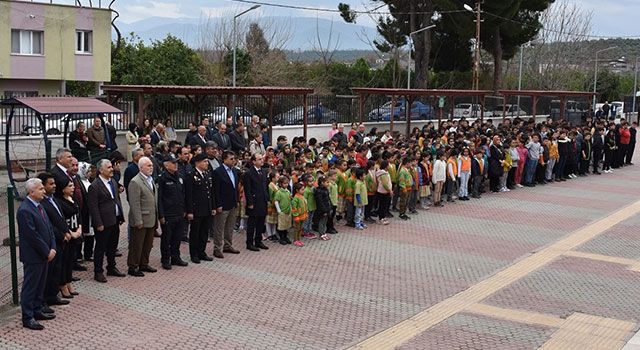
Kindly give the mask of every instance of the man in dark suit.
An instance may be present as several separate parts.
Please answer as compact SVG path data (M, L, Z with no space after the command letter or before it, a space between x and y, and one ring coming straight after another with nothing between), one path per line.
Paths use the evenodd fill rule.
M224 258L223 252L235 254L240 252L233 247L232 237L235 224L238 213L238 189L239 175L235 168L236 162L235 154L231 151L224 151L222 157L223 165L214 170L213 176L216 216L214 220L215 228L213 240L214 246L213 255L218 258ZM226 127L222 124L221 127Z
M44 295L45 302L49 305L63 305L70 304L68 300L61 299L58 295L62 277L62 260L63 250L67 248L66 243L71 239L70 231L61 210L59 204L53 196L56 191L56 183L54 177L51 173L43 172L36 177L41 180L45 190L45 198L39 203L46 213L52 226L56 246L59 253L48 265L47 278Z
M471 165L472 193L472 198L480 198L481 185L488 171L488 167L484 161L484 155L480 147L475 150L475 156L472 160Z
M246 140L244 137L244 132L245 128L244 124L240 121L236 126L234 130L229 135L230 140L231 144L231 150L235 152L238 155L247 150Z
M197 130L197 134L193 136L190 140L190 146L194 147L194 146L198 145L203 149L205 148L206 144L209 140L207 137L207 127L200 125Z
M265 218L267 214L267 204L269 199L266 175L262 169L264 163L264 159L263 155L257 154L251 157L252 164L245 173L243 182L247 209L248 221L247 227L246 248L251 251L258 251L261 249L269 249L262 241L262 236L265 226Z
M89 188L88 193L88 201L90 214L92 223L95 233L94 274L94 279L99 282L106 283L107 281L103 273L103 260L106 253L107 258L107 276L123 277L126 275L117 269L115 257L119 239L119 227L124 221L124 216L117 183L112 179L113 171L113 167L110 161L106 159L102 159L97 164L98 176L93 182Z
M209 227L211 226L213 215L215 214L214 205L214 197L213 188L210 175L207 170L208 162L206 155L201 153L193 157L194 167L194 171L188 174L185 180L185 185L186 197L185 202L187 219L191 222L189 236L189 249L192 263L199 264L202 260L209 261L214 260L205 253L208 236Z
M225 124L220 124L218 128L218 133L214 135L213 134L212 141L215 141L219 148L226 151L227 150L231 150L231 142L228 134L226 133L227 129L227 125Z
M164 125L160 123L159 122L151 132L150 135L150 142L153 147L155 147L158 143L164 139L162 135L163 135L164 131Z
M19 237L20 260L23 264L24 273L22 289L20 299L23 327L35 330L41 330L45 328L37 320L49 320L55 318L53 311L44 304L44 293L47 276L48 263L56 257L56 247L53 229L46 214L40 204L45 196L45 190L41 180L33 177L26 182L27 199L23 201L17 211L17 217Z

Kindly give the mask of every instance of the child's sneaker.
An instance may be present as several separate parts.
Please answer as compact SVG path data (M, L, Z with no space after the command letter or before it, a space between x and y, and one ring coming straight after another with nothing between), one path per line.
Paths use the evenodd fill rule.
M297 240L298 241L294 241L293 244L294 245L298 247L302 247L306 245L301 241Z
M331 239L331 238L328 234L324 234L320 236L320 239L324 241L332 240Z
M361 225L357 225L354 227L358 230L364 230L364 227Z
M307 232L303 234L303 237L310 239L316 239L317 237L317 235L313 233Z

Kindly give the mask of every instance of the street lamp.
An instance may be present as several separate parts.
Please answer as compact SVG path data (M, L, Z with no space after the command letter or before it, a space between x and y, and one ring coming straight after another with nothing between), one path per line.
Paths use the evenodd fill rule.
M596 92L597 86L598 66L598 57L599 53L618 48L616 47L618 46L613 46L605 49L600 50L596 52L595 57L595 64L594 77L593 92L592 113L594 113L595 115L596 109Z
M476 8L474 9L468 4L463 5L464 9L468 11L476 14L476 34L475 51L474 58L473 81L473 89L478 91L479 87L479 80L480 58L480 41L481 19L481 0L476 0Z
M236 87L236 81L237 49L238 45L237 34L237 18L247 13L260 7L262 5L254 5L248 9L234 16L233 21L233 38L234 42L233 51L233 76L232 81L233 87Z
M521 45L520 50L519 75L518 73L518 91L521 91L522 87L522 82L523 62L523 56L524 48L526 47L530 47L534 46L538 44L539 43L534 41L530 41L525 45ZM519 94L517 100L517 105L520 106L520 100L521 96Z
M410 88L411 82L411 53L413 49L413 41L412 37L413 35L433 28L437 26L435 25L430 25L428 26L420 29L409 33L408 37L409 39L409 51L408 64L407 62L408 67L407 90L411 89Z
M638 69L638 62L640 61L640 57L636 57L635 63L634 82L633 95L632 110L632 114L636 112L636 105L637 89ZM636 115L636 117L636 122L638 119Z

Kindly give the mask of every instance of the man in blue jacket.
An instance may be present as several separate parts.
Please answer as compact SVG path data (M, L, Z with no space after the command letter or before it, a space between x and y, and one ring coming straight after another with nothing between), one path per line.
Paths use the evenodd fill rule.
M52 226L40 202L45 198L45 191L42 181L36 178L31 178L26 183L28 194L27 199L21 204L17 212L18 229L19 233L20 260L23 264L24 272L24 279L21 294L22 321L23 327L33 330L41 330L45 327L37 321L55 319L54 311L44 304L44 294L47 277L48 262L52 261L56 254L56 245Z

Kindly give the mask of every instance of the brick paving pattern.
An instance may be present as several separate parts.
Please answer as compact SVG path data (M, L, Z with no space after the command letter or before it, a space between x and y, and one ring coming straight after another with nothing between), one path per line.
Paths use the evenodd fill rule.
M481 201L459 202L422 212L406 223L394 219L389 226L370 225L364 232L339 226L340 233L327 242L313 241L303 248L270 244L270 251L254 253L241 249L241 255L227 255L225 259L149 274L144 278L109 278L107 285L94 282L90 273L75 273L83 279L75 285L80 294L69 306L57 308L57 320L45 322L46 330L42 332L23 331L17 314L6 314L0 321L0 348L15 349L63 348L146 349L333 349L346 348L372 336L462 291L578 229L640 199L640 167L629 167L608 175L590 177L496 195L486 194ZM640 322L640 289L638 274L623 265L574 257L562 257L491 296L484 303L511 309L517 309L566 317L575 312ZM535 349L547 341L555 329L462 312L453 316L404 344L406 349ZM615 226L576 250L638 260L639 218L632 218ZM119 268L126 269L126 232L123 227L121 237L124 257L118 259ZM159 240L155 240L151 265L159 267ZM236 248L244 248L244 237L236 235ZM183 258L187 257L187 247L183 245Z

